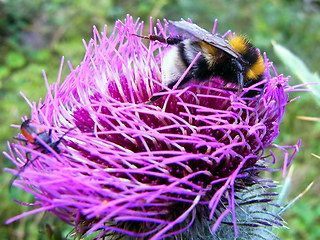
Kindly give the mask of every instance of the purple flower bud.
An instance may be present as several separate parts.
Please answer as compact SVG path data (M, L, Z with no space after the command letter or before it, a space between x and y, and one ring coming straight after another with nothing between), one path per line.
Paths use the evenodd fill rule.
M14 185L35 195L37 208L7 221L9 223L27 215L42 211L51 211L67 223L74 225L77 235L90 234L101 229L101 236L121 234L142 238L159 239L178 234L190 228L195 222L205 218L213 232L217 230L225 216L230 216L237 235L236 221L237 194L255 184L260 184L258 173L267 168L265 164L276 161L271 149L266 152L267 147L276 147L285 151L284 172L299 146L276 146L271 144L279 134L279 126L289 99L289 92L296 90L288 85L288 77L278 75L269 59L264 55L265 66L264 79L256 84L244 89L240 96L229 88L237 89L237 85L230 85L225 88L221 79L215 78L205 82L192 81L182 89L167 90L163 97L151 104L146 103L151 97L165 87L161 85L161 62L165 53L171 46L151 40L148 48L139 37L132 34L142 34L143 24L129 17L123 22L117 21L111 34L107 38L107 27L101 34L94 27L93 38L86 46L86 53L81 65L74 68L69 64L71 72L60 85L60 79L50 87L46 80L48 93L43 103L28 103L32 109L32 120L45 127L47 133L53 141L61 141L58 146L60 153L49 147L47 143L39 140L47 152L43 152L33 143L9 143L9 152L4 154L22 171L10 170L13 174L19 174L19 179L14 180ZM266 84L261 96L246 98L245 93ZM167 35L167 29L158 22L158 34ZM259 202L267 202L273 198L268 195ZM264 219L258 225L269 225ZM287 152L291 147L293 151L290 158Z

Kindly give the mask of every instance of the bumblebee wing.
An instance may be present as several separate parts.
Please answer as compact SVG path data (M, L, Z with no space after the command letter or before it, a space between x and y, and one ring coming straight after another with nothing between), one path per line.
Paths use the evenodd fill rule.
M188 38L194 38L206 42L211 45L227 53L233 57L238 59L240 57L238 53L221 37L213 34L195 24L185 21L170 21L169 19L169 28L170 32L175 32L177 35L182 36Z
M202 40L215 47L227 53L233 57L237 59L241 57L240 56L223 38L217 35L210 34L205 35Z
M195 24L185 21L170 21L169 19L169 23L168 27L170 32L173 32L180 36L182 36L188 38L195 38L201 40L202 40L203 36L210 34L209 32Z

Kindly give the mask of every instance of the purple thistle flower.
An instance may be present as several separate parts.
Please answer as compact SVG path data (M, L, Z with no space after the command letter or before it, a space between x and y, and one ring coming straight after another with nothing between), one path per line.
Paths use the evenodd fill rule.
M69 64L71 72L60 86L60 74L57 82L50 87L45 77L48 93L43 103L39 101L38 105L28 102L32 110L31 119L45 127L47 132L52 131L50 137L56 141L63 136L59 146L60 154L48 147L49 153L43 153L30 143L8 143L9 152L4 154L22 171L8 170L20 176L14 181L14 185L34 195L36 209L10 219L7 223L37 212L50 211L66 222L75 226L75 232L80 235L101 231L98 237L126 235L136 238L160 239L181 234L190 234L196 238L203 234L214 236L223 225L230 226L235 235L245 234L241 226L252 227L282 225L280 217L263 210L254 221L241 222L239 216L244 215L243 220L249 216L243 211L246 205L255 206L272 201L274 194L263 190L274 187L272 182L263 180L258 175L261 170L271 170L264 165L277 162L273 152L266 153L266 148L273 146L285 152L283 174L300 146L277 146L272 144L279 132L279 126L289 99L289 93L297 88L287 85L288 78L278 74L265 54L265 80L245 89L239 98L234 92L223 89L221 79L213 79L204 83L192 82L183 89L169 91L153 104L144 104L151 96L161 90L161 61L169 46L156 42L150 42L148 49L139 38L131 34L142 34L143 24L129 17L123 22L117 21L111 34L107 38L107 28L100 34L95 27L92 40L86 45L86 53L81 65L74 68ZM241 97L248 91L256 88L261 84L266 84L262 97L248 98ZM167 35L167 29L158 20L156 34ZM251 189L255 191L260 198L254 198ZM197 222L203 224L194 230ZM294 152L288 154L290 147Z

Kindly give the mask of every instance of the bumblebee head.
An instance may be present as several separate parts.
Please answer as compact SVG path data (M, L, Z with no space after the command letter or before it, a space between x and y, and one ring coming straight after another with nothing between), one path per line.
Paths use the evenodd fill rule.
M245 82L254 80L258 81L262 76L265 68L263 59L262 57L254 46L244 37L240 35L236 35L229 37L228 42L229 44L235 51L239 53L246 64L245 68L246 68L244 79Z

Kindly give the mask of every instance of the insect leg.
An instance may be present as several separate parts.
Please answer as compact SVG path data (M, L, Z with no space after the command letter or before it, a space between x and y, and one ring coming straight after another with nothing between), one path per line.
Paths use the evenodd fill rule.
M237 72L237 82L239 86L239 88L237 92L239 93L237 93L239 96L242 91L244 86L244 71L243 67L237 59L234 58L231 60L233 65L236 66L238 71Z
M20 141L27 142L29 141L26 139L21 138L17 137L13 137L13 139Z
M152 35L150 34L147 36L143 36L135 34L130 34L144 39L147 39L153 41L158 41L162 43L166 43L170 45L175 45L181 42L182 40L178 38L171 37L165 38L161 36L156 35Z
M145 102L145 104L149 104L153 103L165 95L155 95L157 96L153 96L148 100L150 101ZM163 92L166 92L167 90L166 89L162 89L162 90L157 93Z
M240 95L243 90L243 83L244 85L243 78L243 72L238 72L237 75L238 82L239 86L239 88L237 92L238 95Z
M78 127L74 127L72 128L71 128L66 132L55 142L50 143L49 146L50 147L56 152L59 154L61 152L59 148L58 147L59 144L62 140L68 133ZM45 153L50 152L50 150L46 148L46 149Z
M9 191L10 193L13 183L26 168L31 164L33 164L33 162L39 157L38 155L35 159L31 160L30 159L28 155L29 154L31 153L29 152L27 153L26 154L26 158L27 160L25 164L21 167L16 175L14 175L10 181L9 186Z

